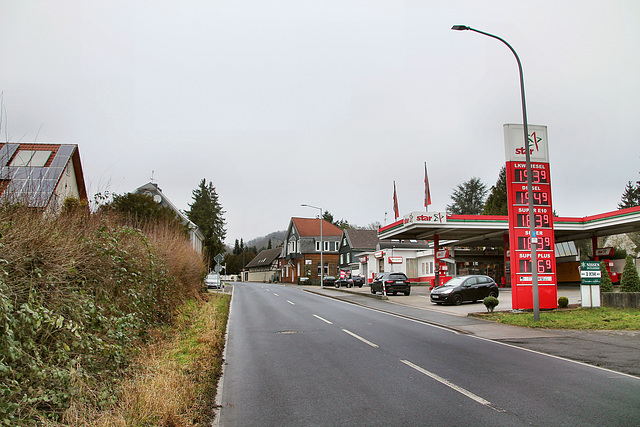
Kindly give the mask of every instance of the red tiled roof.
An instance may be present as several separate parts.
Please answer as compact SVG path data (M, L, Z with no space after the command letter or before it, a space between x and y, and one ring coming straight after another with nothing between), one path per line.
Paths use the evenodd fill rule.
M292 220L300 236L305 237L320 236L320 221L316 218L294 218ZM322 236L342 236L343 230L323 219L322 226Z

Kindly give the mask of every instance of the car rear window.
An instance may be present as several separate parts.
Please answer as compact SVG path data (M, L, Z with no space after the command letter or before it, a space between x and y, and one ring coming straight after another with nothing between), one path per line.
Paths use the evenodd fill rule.
M390 277L390 279L395 280L406 280L406 276L403 274L391 274Z

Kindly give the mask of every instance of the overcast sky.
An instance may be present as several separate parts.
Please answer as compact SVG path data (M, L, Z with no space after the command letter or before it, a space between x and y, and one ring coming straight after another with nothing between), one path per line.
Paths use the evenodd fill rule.
M317 212L300 204L316 205L356 225L393 222L392 196L395 179L401 215L424 209L424 162L427 162L432 195L431 211L444 211L455 186L476 176L491 187L505 162L502 124L522 122L517 64L511 52L501 42L469 31L451 31L452 24L464 24L505 38L518 53L523 63L529 124L548 125L553 204L559 216L584 216L615 210L627 181L640 179L640 9L638 0L466 1L444 0L220 0L186 1L0 0L0 86L5 108L0 141L73 143L79 146L88 192L126 193L150 181L152 175L166 196L179 208L187 210L194 190L203 177L215 186L226 214L228 244L242 237L245 241L287 227L291 216L313 217Z

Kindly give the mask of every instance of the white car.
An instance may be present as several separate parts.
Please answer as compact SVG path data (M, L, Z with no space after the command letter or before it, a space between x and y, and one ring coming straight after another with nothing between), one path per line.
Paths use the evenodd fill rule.
M209 289L221 289L221 285L220 276L216 274L210 274L206 276L205 281L205 286Z

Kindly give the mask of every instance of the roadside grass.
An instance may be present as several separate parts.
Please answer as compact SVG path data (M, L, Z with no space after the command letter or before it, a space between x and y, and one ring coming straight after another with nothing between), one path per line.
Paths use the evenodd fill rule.
M214 294L207 302L189 301L182 307L171 330L161 332L172 337L162 344L148 348L138 362L139 370L133 373L132 378L124 382L121 395L116 404L108 411L94 417L95 421L85 425L105 427L128 426L196 426L207 425L213 417L214 402L218 380L222 371L224 342L230 299L230 295Z
M640 330L640 310L634 309L622 309L610 307L600 307L596 308L574 308L540 312L540 321L534 321L532 312L507 312L479 313L475 315L484 319L506 324L517 326L535 328L558 329L599 330Z

